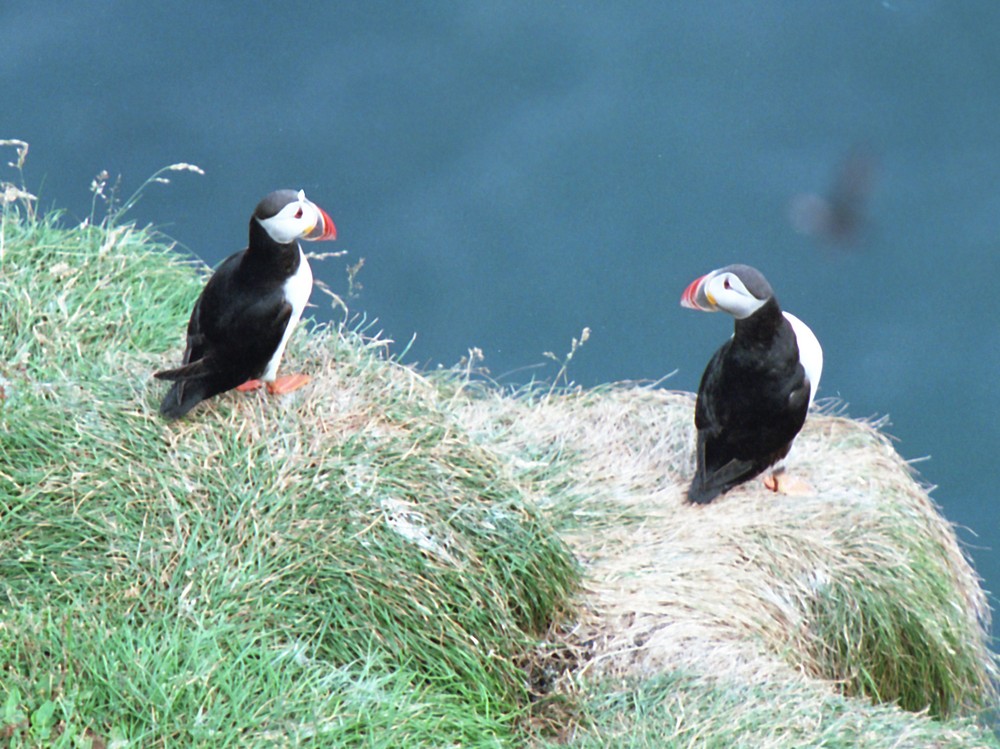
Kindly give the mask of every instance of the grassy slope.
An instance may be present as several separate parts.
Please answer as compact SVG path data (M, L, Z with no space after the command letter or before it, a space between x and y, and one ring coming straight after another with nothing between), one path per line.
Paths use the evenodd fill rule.
M702 508L686 506L681 496L692 470L691 394L643 388L606 388L523 405L498 396L465 404L463 421L516 461L529 445L553 447L581 458L574 476L578 529L564 535L587 567L581 610L559 638L579 658L575 671L564 678L563 689L580 695L595 725L571 732L570 746L887 746L997 746L993 736L912 716L915 711L944 720L995 708L995 666L982 629L990 615L978 579L960 550L952 530L885 437L869 424L814 412L789 458L789 472L814 488L797 494L775 495L753 482Z
M289 359L316 377L308 389L285 399L231 393L197 409L186 421L167 425L155 415L162 388L149 374L177 357L183 325L203 277L150 234L132 227L61 229L54 218L30 222L10 206L5 210L0 278L0 652L0 737L22 746L274 745L483 746L551 741L550 729L577 746L850 746L861 735L867 746L999 746L963 717L992 702L992 662L983 641L984 600L948 528L874 431L841 418L816 419L802 460L824 498L835 489L822 481L831 453L854 449L881 462L873 468L839 467L851 490L828 512L823 503L752 496L693 511L676 501L689 464L690 403L685 397L636 389L517 398L469 385L454 374L425 376L384 358L381 344L349 331L327 329L297 334ZM943 721L868 702L867 697L930 711ZM542 685L562 695L534 702L532 690ZM587 589L576 596L580 559Z

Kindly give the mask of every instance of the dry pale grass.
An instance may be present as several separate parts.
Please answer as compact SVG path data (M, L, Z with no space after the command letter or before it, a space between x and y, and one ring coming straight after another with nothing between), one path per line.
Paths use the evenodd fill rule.
M683 495L694 468L693 395L631 385L522 401L489 397L465 405L467 425L510 453L512 459L547 445L578 456L576 471L582 511L617 519L567 536L586 569L582 613L563 635L580 657L573 677L647 677L675 671L751 683L775 680L819 680L843 691L945 715L967 703L989 704L993 698L994 661L985 644L989 613L986 598L953 530L877 426L835 415L813 412L786 462L788 475L806 481L811 490L776 495L754 480L706 506L687 505ZM959 665L928 668L920 659L954 658Z

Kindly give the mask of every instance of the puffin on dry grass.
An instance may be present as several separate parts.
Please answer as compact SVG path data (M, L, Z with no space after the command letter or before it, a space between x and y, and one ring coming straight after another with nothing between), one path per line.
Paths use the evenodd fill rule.
M280 190L269 194L258 203L250 219L248 247L228 257L210 278L194 306L187 329L187 340L182 367L154 373L156 378L174 382L161 404L160 413L169 420L182 417L200 402L231 389L252 390L265 385L271 394L288 393L308 383L310 378L303 374L276 376L287 342L303 311L312 290L312 271L298 240L316 241L336 239L336 227L328 214L305 197L304 191Z
M726 311L735 318L734 334L711 358L702 376L694 412L697 431L697 469L687 494L689 502L704 504L740 484L753 479L785 457L803 425L820 380L823 363L823 351L813 332L797 317L781 310L770 284L758 270L749 266L736 264L715 270L693 281L682 294L681 306L703 311ZM765 484L776 491L780 485L774 473Z

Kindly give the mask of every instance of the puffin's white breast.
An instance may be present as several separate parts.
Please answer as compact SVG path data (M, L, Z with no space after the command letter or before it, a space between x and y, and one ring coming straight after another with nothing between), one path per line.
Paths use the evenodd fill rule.
M273 382L276 378L279 365L288 341L304 310L310 296L313 284L313 278L310 266L304 252L299 247L300 259L299 265L295 273L287 279L283 286L283 293L286 300L292 307L291 315L280 342L274 354L269 362L261 379L266 382Z
M809 327L797 317L788 312L782 312L791 325L797 341L800 362L810 383L810 396L809 403L811 406L819 384L823 367L823 352L820 343Z

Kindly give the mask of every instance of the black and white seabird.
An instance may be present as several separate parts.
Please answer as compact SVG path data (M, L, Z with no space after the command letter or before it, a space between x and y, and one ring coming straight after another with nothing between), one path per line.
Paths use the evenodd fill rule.
M794 228L800 233L844 247L856 245L869 227L868 209L877 175L877 159L870 149L862 145L856 145L847 155L839 166L832 184L825 195L803 193L794 197L789 208L789 217Z
M823 364L822 348L812 331L799 318L781 310L769 283L757 269L739 263L715 270L693 281L682 294L681 306L704 311L726 311L735 318L734 335L713 355L702 376L694 412L697 431L697 470L688 492L688 501L704 505L731 488L754 478L786 456L805 419L819 383Z
M305 307L312 289L312 271L298 240L334 240L337 228L328 214L305 197L304 191L278 190L269 194L258 203L250 220L248 247L228 257L210 278L194 306L187 329L187 341L182 367L155 373L154 377L174 382L161 404L160 413L170 420L183 416L201 401L231 389L252 390L265 384L272 395L290 392L310 381L304 373L277 378L277 371L288 340Z

